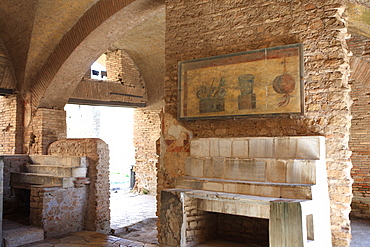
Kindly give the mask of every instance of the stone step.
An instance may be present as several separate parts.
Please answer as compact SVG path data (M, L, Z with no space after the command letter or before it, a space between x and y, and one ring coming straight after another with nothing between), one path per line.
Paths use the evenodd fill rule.
M5 219L3 223L3 241L4 247L14 247L32 243L45 240L44 239L44 232L42 228L40 228L32 226L26 226L15 222L9 221Z
M73 182L74 178L70 177L57 176L53 176L49 174L31 173L11 173L11 181L12 185L15 184L24 184L41 185L56 186L60 186L64 188L69 188L74 186Z
M86 157L74 156L63 156L43 155L30 155L30 157L31 163L36 164L52 166L74 167L87 167L87 159Z
M27 164L22 166L22 172L27 173L35 173L48 174L56 176L69 177L86 177L87 172L87 168L85 167L75 167L55 166L45 165L31 164Z
M269 183L263 182L243 181L216 179L201 178L185 176L176 178L176 188L180 188L198 190L217 191L215 192L234 193L248 195L267 197L280 198L295 199L312 200L312 193L313 189L316 185L303 184L281 183Z

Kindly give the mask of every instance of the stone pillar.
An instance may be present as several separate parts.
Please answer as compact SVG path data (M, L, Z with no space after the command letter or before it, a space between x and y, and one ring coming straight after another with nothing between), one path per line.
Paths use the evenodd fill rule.
M110 187L109 180L109 152L108 145L100 139L90 138L92 139L68 139L56 141L49 146L48 153L51 155L61 155L84 156L88 157L88 176L91 182L88 193L89 195L87 206L86 226L86 230L95 231L107 234L110 232L110 216L109 201L110 195L109 191Z
M155 195L157 192L157 169L158 157L156 147L156 142L160 137L160 130L161 126L160 117L161 107L146 107L144 108L136 108L134 115L134 136L135 158L135 164L134 168L136 181L134 189L139 192L148 191L149 194Z
M52 142L66 138L66 113L64 110L60 110L43 108L39 108L34 115L25 133L25 150L30 154L47 154L47 148Z

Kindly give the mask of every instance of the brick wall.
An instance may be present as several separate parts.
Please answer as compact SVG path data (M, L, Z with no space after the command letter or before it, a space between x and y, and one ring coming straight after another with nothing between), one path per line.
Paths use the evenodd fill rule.
M351 95L354 102L352 106L352 112L353 116L351 130L350 146L352 151L352 159L353 167L351 173L353 180L354 178L353 189L353 195L351 216L366 218L370 218L370 146L369 142L370 132L369 128L370 122L369 101L370 103L370 80L369 82L365 76L361 81L354 80L352 83L352 90ZM357 35L353 34L350 40L348 41L350 50L353 52L354 57L361 58L363 64L370 63L370 39ZM358 72L365 75L367 71L360 71ZM359 68L352 68L352 70L356 70Z
M18 95L12 95L8 96L0 96L0 150L0 154L18 154L22 153L22 143L23 139L22 135L23 125L23 120L22 116L23 114L22 109L22 105Z
M29 154L47 154L47 149L50 144L55 141L66 138L66 112L63 110L48 109L44 108L38 108L31 121L31 123L28 127L25 133L25 138L24 147L25 151Z
M107 52L106 64L107 66L108 80L118 82L124 85L130 85L134 87L144 87L143 81L138 67L130 57L124 50L116 50L111 52Z
M145 190L154 195L157 193L157 171L158 157L156 147L156 142L160 137L160 130L161 126L160 121L160 117L161 107L157 106L151 106L153 107L139 108L135 109L134 116L134 136L135 158L135 164L134 168L136 181L134 189L135 191L142 192Z
M331 204L331 227L333 238L333 246L349 246L350 238L349 212L352 195L352 181L350 175L351 162L348 144L351 116L350 109L351 103L348 84L349 64L347 45L345 41L346 36L345 21L341 11L344 7L340 1L335 0L310 2L305 0L285 1L242 1L166 0L166 52L165 97L166 104L162 126L164 139L161 143L161 157L163 161L159 169L158 184L159 189L174 187L174 178L183 175L184 167L184 158L189 155L188 144L190 137L292 136L303 135L322 135L326 137L328 179ZM271 47L302 42L304 46L304 69L305 115L300 117L243 118L237 119L176 121L178 92L177 88L178 68L179 61Z

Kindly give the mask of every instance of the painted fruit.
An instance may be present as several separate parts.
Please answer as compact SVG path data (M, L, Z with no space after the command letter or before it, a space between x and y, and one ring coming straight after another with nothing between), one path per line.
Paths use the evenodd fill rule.
M279 107L283 107L287 106L290 102L290 94L294 91L295 87L295 82L294 78L290 75L289 74L285 74L276 77L273 82L273 87L276 92L280 94L283 94L283 100L277 104Z

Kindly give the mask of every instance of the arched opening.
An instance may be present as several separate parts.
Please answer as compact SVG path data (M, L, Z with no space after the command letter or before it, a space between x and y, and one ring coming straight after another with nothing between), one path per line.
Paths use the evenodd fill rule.
M48 139L43 137L42 126L37 134L34 128L41 123L50 122L60 122L65 117L64 106L70 101L75 104L80 103L84 105L102 105L111 106L142 107L140 109L152 109L153 105L158 106L163 95L164 51L164 1L156 1L140 0L127 4L128 1L119 1L118 5L112 4L110 0L98 2L87 11L67 34L63 37L44 64L34 76L34 84L23 84L21 88L22 95L25 102L24 119L25 132L32 132L32 135L25 135L25 151L29 153L46 153L50 142L64 138L60 134L59 137L49 139L49 143L42 141ZM124 54L121 65L128 66L118 68L127 73L122 77L123 81L114 79L106 82L81 80L92 63L100 55L107 50L111 53ZM148 191L155 196L157 190L145 188L140 185L135 190L142 192ZM129 74L133 71L141 76L138 81L133 81ZM104 18L93 19L100 13L99 8L105 13ZM84 27L84 33L76 35L79 27ZM50 117L53 112L58 114L57 120ZM47 133L53 135L57 132L51 131ZM62 133L65 127L61 126ZM97 197L96 200L105 200ZM142 115L148 114L146 110ZM110 5L110 10L105 8ZM141 178L143 182L146 178ZM106 194L110 194L107 189ZM104 190L99 192L104 194Z

